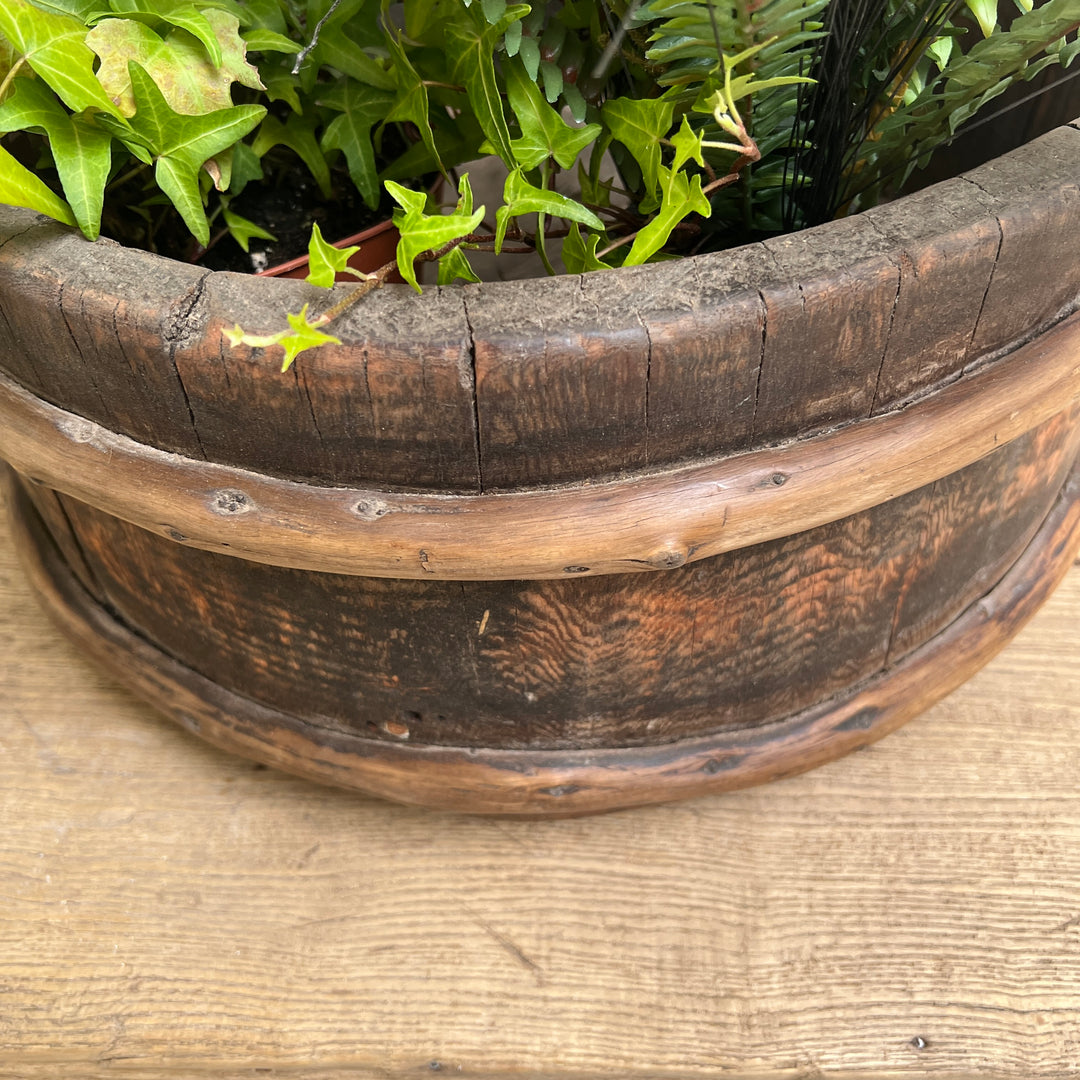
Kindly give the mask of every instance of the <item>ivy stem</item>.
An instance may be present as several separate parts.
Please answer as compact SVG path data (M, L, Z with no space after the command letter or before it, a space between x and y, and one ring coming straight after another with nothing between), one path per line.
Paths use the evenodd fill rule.
M553 267L546 249L545 223L547 214L540 211L537 215L537 231L535 239L536 249L549 276L556 277L556 272ZM541 167L541 188L545 191L549 190L551 175L551 162L548 158Z
M396 259L386 263L363 281L359 283L339 301L320 315L313 325L323 327L336 320L363 297L385 284L397 267ZM479 244L491 242L494 238L488 235L471 233L450 241L436 249L430 249L416 256L414 262L427 262L436 261L463 244Z
M20 69L27 61L27 57L24 55L18 59L5 76L2 82L0 82L0 101L2 101L14 78Z

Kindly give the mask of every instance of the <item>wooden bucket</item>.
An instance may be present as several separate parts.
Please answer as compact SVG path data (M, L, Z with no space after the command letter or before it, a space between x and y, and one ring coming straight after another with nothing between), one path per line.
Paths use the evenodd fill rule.
M62 626L146 699L209 741L291 771L405 802L488 813L567 815L687 797L793 774L869 743L943 696L1001 648L1052 589L1080 547L1077 400L1080 396L1079 129L1066 126L974 172L849 220L713 256L588 276L412 292L395 286L366 298L337 330L345 344L307 354L284 376L277 355L226 346L223 328L267 332L319 293L302 283L209 273L103 242L94 245L23 210L0 214L0 456L11 464L19 544L35 583Z

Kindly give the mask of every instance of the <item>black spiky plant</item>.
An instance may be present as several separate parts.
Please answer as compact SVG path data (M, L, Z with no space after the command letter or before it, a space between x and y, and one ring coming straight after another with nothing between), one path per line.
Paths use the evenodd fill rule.
M874 203L898 188L918 165L955 134L983 106L1014 83L1030 79L1050 63L1070 64L1080 50L1075 34L1080 21L1078 0L1049 0L1036 6L1021 1L1001 3L1001 12L974 0L832 0L824 15L825 34L818 40L809 70L815 82L801 86L787 165L784 224L788 230L817 224ZM1005 27L1007 8L1021 11Z

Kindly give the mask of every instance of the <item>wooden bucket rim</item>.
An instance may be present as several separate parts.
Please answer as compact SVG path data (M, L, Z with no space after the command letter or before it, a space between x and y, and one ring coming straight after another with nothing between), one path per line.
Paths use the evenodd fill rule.
M1077 312L1019 349L905 408L781 446L601 483L572 485L504 494L404 495L375 490L316 486L182 457L140 444L34 397L9 379L0 377L0 456L26 477L178 542L259 562L316 571L417 580L514 580L665 570L834 521L914 490L970 464L1053 416L1080 397L1080 318Z

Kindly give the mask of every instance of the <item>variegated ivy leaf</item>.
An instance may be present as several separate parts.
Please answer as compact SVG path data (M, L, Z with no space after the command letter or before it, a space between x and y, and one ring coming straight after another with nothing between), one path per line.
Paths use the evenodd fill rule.
M533 213L541 213L579 223L602 232L604 224L592 211L573 200L556 192L536 187L526 180L521 169L516 169L507 176L503 191L504 204L496 212L496 231L495 252L500 253L510 218Z
M32 70L46 82L73 112L82 112L87 109L97 109L113 115L120 115L118 110L94 75L95 55L85 43L86 28L82 21L65 14L43 10L23 0L4 0L0 5L0 34L12 45L18 56L26 61Z
M306 277L307 283L324 288L332 287L339 273L348 273L356 277L366 276L348 266L349 259L361 249L357 246L339 248L332 245L324 239L317 223L313 223L308 249L309 257L309 272Z
M99 24L86 35L87 43L102 60L97 77L125 117L133 115L136 107L128 66L133 61L146 71L155 82L169 105L175 112L186 115L200 115L231 106L231 84L236 81L253 89L263 89L257 70L246 61L246 44L239 34L239 23L233 15L212 9L204 14L213 30L222 57L220 67L212 63L201 43L185 30L173 29L164 39L141 22L131 19L109 19Z
M141 146L154 162L156 183L173 203L194 236L204 245L209 241L209 229L203 207L198 178L199 171L206 162L247 135L265 115L265 108L256 105L235 106L197 116L180 114L173 110L154 81L136 62L130 62L129 72L136 105L136 112L126 123L103 117L102 123L134 152Z
M418 292L422 291L416 279L415 264L416 258L427 251L436 251L451 242L471 234L483 221L485 209L482 205L474 214L466 212L465 187L462 188L462 200L452 213L447 215L429 215L423 212L427 202L425 193L413 191L391 181L385 181L385 188L401 208L394 211L393 220L401 236L395 254L400 275ZM467 199L471 204L471 190Z
M12 91L0 105L0 133L39 127L47 133L52 154L64 192L80 228L89 240L94 240L99 236L104 191L111 163L110 147L113 137L86 114L70 114L40 79L15 79Z
M239 19L244 10L223 0L201 1L199 8L188 0L111 0L109 10L93 12L86 20L91 23L115 16L131 19L145 23L152 29L157 29L161 26L173 26L187 31L203 45L211 62L216 66L222 63L221 48L216 36L213 24L206 14L207 9L214 8L225 10L236 8L231 13Z

